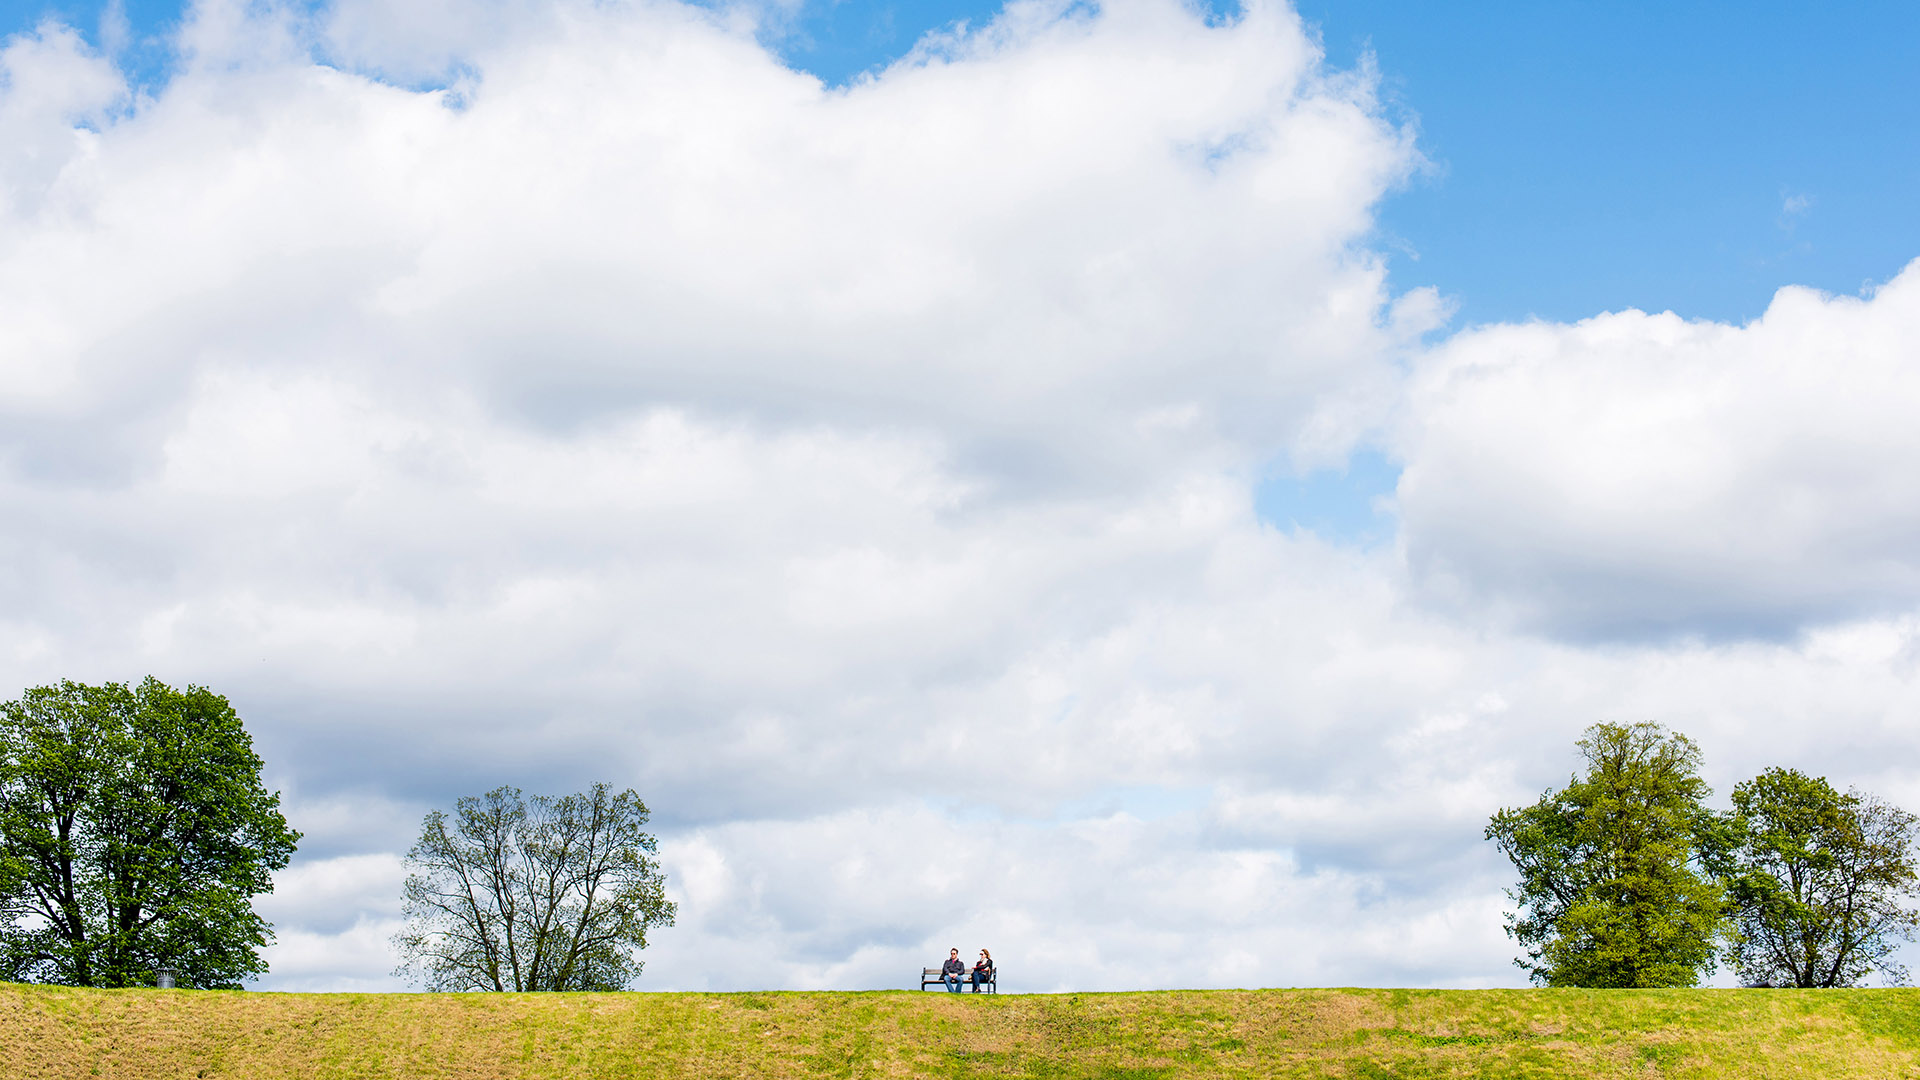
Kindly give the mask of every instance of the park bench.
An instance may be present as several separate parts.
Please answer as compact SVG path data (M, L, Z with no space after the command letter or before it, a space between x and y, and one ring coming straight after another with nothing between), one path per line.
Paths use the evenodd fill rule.
M944 990L944 982L942 976L942 969L937 967L923 968L921 987L922 991L931 986L941 986ZM981 985L983 992L997 993L997 968L988 971L988 977ZM971 971L962 974L961 983L963 987L971 988Z

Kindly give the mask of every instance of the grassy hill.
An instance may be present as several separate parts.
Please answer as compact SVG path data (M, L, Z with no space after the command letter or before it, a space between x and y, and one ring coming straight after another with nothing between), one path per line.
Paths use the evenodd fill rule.
M1184 1077L1821 1077L1920 1078L1920 991L1420 991L1350 990L1189 991L1112 994L957 996L937 992L551 995L319 995L141 990L102 991L0 984L0 1077L310 1078L905 1077L1141 1080Z

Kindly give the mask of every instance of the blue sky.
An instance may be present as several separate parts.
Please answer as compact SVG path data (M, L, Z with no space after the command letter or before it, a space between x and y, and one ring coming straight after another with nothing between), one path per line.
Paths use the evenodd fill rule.
M1305 0L1297 9L1318 28L1331 62L1346 67L1373 53L1391 99L1419 121L1421 142L1436 170L1382 205L1381 227L1405 259L1395 270L1405 284L1433 284L1455 299L1464 322L1543 318L1567 321L1627 306L1732 322L1756 317L1783 281L1850 293L1899 269L1920 241L1920 169L1920 5L1908 3L1747 3L1545 2L1446 4L1415 0ZM927 28L992 15L992 4L808 3L784 52L797 65L836 82L893 59Z
M1401 276L1431 282L1459 300L1462 320L1569 319L1630 307L1736 322L1757 317L1780 284L1797 283L1850 294L1899 270L1920 237L1920 62L1920 5L1904 3L1401 3L1307 1L1300 10L1321 25L1331 59L1342 63L1370 47L1395 98L1420 117L1421 140L1441 172L1384 204L1382 224L1421 256Z

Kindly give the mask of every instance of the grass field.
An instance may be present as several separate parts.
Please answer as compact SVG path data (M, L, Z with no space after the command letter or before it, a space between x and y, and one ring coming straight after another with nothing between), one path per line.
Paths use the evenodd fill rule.
M1366 990L1183 991L1116 994L954 996L939 992L545 995L320 995L142 990L104 991L0 984L0 1077L232 1078L949 1077L1100 1078L1110 1080L1193 1077L1821 1077L1920 1078L1920 990L1796 991L1414 991Z

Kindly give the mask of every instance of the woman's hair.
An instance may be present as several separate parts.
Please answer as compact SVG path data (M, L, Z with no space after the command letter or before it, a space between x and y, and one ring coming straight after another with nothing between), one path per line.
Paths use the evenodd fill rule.
M991 959L990 952L986 949L981 949L981 954L987 958Z

